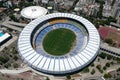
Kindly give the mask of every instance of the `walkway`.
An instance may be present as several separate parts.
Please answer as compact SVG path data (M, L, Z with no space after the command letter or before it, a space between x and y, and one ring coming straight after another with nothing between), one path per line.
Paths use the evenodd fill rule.
M2 26L4 26L14 30L21 31L22 31L22 28L21 28L8 24L6 21L2 23Z
M21 23L10 21L6 21L7 23L13 25L18 26L22 28L23 28L28 24Z
M13 29L13 30L22 31L22 30L27 24L15 22L6 20L6 21L3 22L2 25L3 26Z
M4 74L19 74L27 71L31 71L30 70L38 74L43 76L48 77L51 79L49 80L54 80L54 76L44 74L40 72L38 72L33 69L29 67L25 67L27 68L13 70L3 69L0 70L1 73Z
M102 43L100 46L100 50L104 52L106 52L113 55L117 57L120 57L120 49L118 48L112 47L105 43Z

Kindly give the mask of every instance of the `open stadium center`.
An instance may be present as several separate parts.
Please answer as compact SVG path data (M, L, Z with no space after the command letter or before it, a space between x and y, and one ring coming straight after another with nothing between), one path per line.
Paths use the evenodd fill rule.
M84 18L76 15L65 13L52 13L54 14L49 14L38 18L29 23L22 31L18 40L18 50L23 61L27 63L29 66L38 71L41 72L48 74L57 75L71 74L79 71L89 64L96 58L98 50L99 50L100 42L100 38L97 30L94 26L94 25Z

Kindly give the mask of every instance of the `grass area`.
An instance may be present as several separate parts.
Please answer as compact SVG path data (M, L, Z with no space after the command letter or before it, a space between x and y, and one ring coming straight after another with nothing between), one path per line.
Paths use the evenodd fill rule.
M62 28L58 28L60 29L53 30L48 33L45 37L43 41L43 47L45 51L52 55L58 56L63 55L69 52L73 46L74 43L76 39L76 36L74 32L70 30Z

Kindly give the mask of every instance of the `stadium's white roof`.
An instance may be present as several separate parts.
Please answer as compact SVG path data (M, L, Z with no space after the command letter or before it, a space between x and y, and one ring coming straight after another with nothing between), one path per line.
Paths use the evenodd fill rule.
M22 16L29 19L34 19L46 14L47 14L47 9L43 8L45 7L35 6L29 6L31 7L27 7L22 10L21 13Z
M94 60L97 55L98 49L99 51L100 41L100 37L98 32L94 25L90 22L84 18L76 15L65 13L52 13L54 14L49 14L38 18L29 23L23 30L20 35L20 36L18 40L18 50L22 59L30 66L35 69L42 72L52 74L64 74L74 72L80 70L89 64ZM36 52L31 45L31 36L32 32L38 24L42 23L44 21L52 18L56 18L57 17L62 17L71 18L76 20L83 24L86 28L88 32L89 36L88 42L86 46L82 51L78 51L78 54L76 55L70 56L70 55L66 57L67 56L60 58L62 57L49 57L42 55L41 54Z

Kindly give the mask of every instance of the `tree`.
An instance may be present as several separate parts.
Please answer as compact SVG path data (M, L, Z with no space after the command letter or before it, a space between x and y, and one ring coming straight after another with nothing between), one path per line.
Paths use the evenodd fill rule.
M108 54L107 56L107 60L110 60L114 57Z
M96 68L100 71L98 72L103 73L103 70L101 69L101 65L97 65Z
M18 20L13 14L9 16L13 21L18 22L20 21Z
M117 72L120 72L120 66L117 70Z
M97 1L100 3L99 12L98 11L97 16L101 19L102 18L103 6L103 5L105 2L101 0Z
M94 24L97 29L99 28L99 25L97 21L96 20Z
M103 68L105 71L107 69L105 65Z
M109 22L115 22L115 24L117 20L111 16L109 16L108 19Z
M113 0L111 4L112 7L115 3L116 1L117 0Z
M8 68L12 65L10 63L6 63L4 66L4 67Z
M117 57L116 59L117 63L120 63L120 58Z
M101 65L100 64L96 66L97 69L101 69Z
M16 63L14 63L13 66L14 68L18 68L20 66Z
M95 70L93 68L91 72L92 75L95 74Z
M5 7L5 2L4 1L0 1L0 7Z
M7 63L9 61L9 57L6 55L2 55L4 56L0 56L0 62L3 63Z
M99 57L103 59L105 59L107 55L106 54L102 52L102 53L99 54Z
M84 68L83 71L85 73L89 72L89 68L87 67L88 68Z
M92 68L94 65L94 63L92 63L91 66Z
M107 74L104 74L104 78L111 78L113 76L109 73L105 73Z
M110 63L106 63L106 66L109 67L110 67Z
M14 46L12 49L11 47L13 55L18 54L16 48Z
M12 58L16 61L18 60L18 57L16 55Z
M12 30L14 29L8 28L6 29L10 32L14 31Z
M46 80L50 80L48 76L46 79Z
M104 20L98 20L99 25L103 25L103 27L106 23L106 21Z
M98 63L100 60L100 58L98 58Z
M105 4L104 0L95 0L95 2L100 3L101 3Z
M70 75L66 75L66 78L69 80L71 79L71 76Z
M105 42L111 45L112 43L113 45L113 40L111 39L105 39Z

